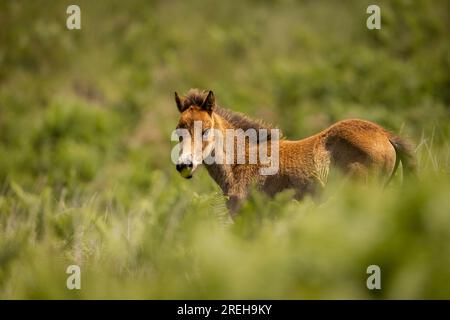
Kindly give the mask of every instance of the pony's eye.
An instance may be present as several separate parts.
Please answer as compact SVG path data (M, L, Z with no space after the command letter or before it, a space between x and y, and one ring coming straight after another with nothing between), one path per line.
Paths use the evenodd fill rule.
M210 129L206 129L203 133L203 138L208 138L210 133Z
M182 142L183 140L183 136L180 135L179 138L179 142Z

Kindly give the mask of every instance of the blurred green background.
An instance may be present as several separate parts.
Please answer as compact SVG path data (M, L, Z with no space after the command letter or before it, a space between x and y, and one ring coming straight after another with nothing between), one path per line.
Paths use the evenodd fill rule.
M76 1L81 9L82 30L66 29L66 9L73 1L0 1L0 299L29 298L277 298L293 299L332 298L450 298L450 175L449 170L450 98L450 2L444 1L256 1ZM291 140L306 137L339 120L351 117L366 118L413 140L419 163L419 178L402 181L401 169L388 189L332 181L322 203L292 201L288 191L269 201L256 192L245 205L235 223L230 223L219 189L202 169L193 180L181 179L170 160L170 135L179 117L173 99L173 91L185 92L192 87L213 89L220 105L277 124ZM366 289L366 268L373 263L381 267L382 291ZM74 263L81 267L82 290L66 289L66 267ZM380 5L382 30L366 29L367 5Z

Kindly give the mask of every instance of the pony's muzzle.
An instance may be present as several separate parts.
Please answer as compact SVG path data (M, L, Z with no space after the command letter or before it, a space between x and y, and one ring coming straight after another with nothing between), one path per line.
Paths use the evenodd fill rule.
M191 169L192 169L193 165L192 162L188 162L186 163L180 163L176 164L176 170L180 172L184 169L186 168Z
M192 161L191 161L188 160L181 163L177 163L176 166L176 170L185 178L192 178L193 165Z

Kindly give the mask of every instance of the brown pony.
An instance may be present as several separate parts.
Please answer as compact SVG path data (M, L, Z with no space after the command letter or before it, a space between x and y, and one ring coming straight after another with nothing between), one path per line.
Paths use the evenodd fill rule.
M242 114L230 111L217 106L213 92L191 89L186 96L181 97L175 92L175 98L178 109L181 114L177 129L185 129L194 139L180 139L181 152L175 167L185 178L191 178L196 167L203 163L212 177L228 198L227 206L233 216L236 212L240 203L248 194L250 187L254 186L271 196L285 189L294 189L296 198L302 198L306 193L313 194L319 186L324 186L331 168L336 168L345 174L365 179L373 175L381 178L389 182L396 170L400 160L405 171L413 171L415 167L415 160L409 144L401 138L390 133L377 124L368 121L353 119L341 121L314 135L301 140L292 141L269 134L253 143L245 141L244 153L247 161L252 148L259 150L261 143L278 143L278 170L275 174L267 175L260 174L261 167L266 166L258 159L256 163L205 163L205 157L215 153L213 146L218 133L231 129L254 129L258 131L273 128L262 122L251 119ZM194 123L201 123L202 131L201 142L195 147ZM268 152L272 153L273 147L267 147ZM234 147L235 154L238 149ZM232 160L236 160L236 154Z

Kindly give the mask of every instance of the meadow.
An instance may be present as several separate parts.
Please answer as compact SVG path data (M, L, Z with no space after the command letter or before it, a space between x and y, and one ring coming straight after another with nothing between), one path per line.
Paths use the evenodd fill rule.
M209 1L76 1L81 8L82 30L66 29L66 8L72 1L0 1L0 299L343 299L450 299L450 5L448 1L403 0L377 1L381 9L381 30L366 29L366 8L372 1L291 1L287 0ZM181 179L170 159L170 135L179 118L172 92L184 92L193 87L214 89L219 105L266 120L280 127L289 139L298 139L316 133L334 122L347 118L361 118L373 121L413 141L418 161L418 177L405 177L400 169L387 189L332 178L319 203L309 198L296 202L287 191L270 200L255 191L232 223L219 189L202 168L192 180ZM369 290L366 285L368 265L378 265L381 270L381 290ZM81 290L69 290L66 286L68 265L81 267Z

